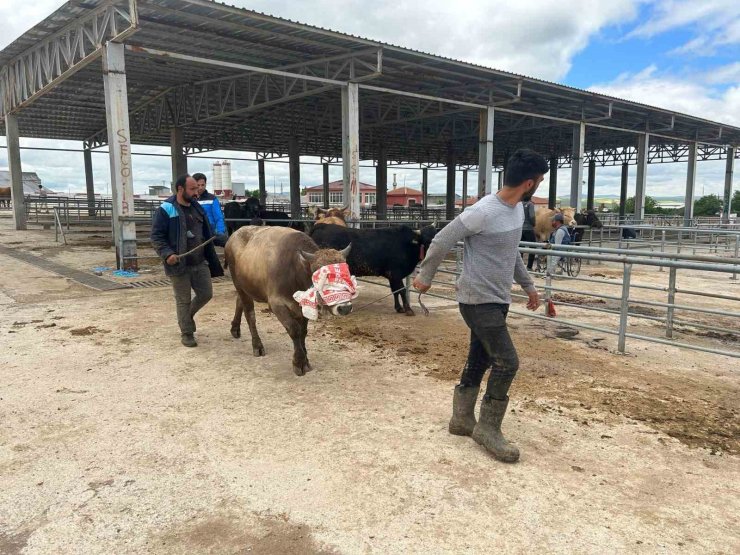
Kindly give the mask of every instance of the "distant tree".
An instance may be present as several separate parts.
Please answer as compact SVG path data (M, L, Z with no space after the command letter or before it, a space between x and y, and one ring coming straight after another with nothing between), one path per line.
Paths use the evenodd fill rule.
M654 198L650 196L645 196L645 207L644 214L659 214L663 213L663 209L659 206L657 202ZM626 204L626 214L635 214L635 197L628 197ZM618 205L617 208L618 211Z
M247 197L259 198L260 197L260 193L259 189L254 189L256 190L247 190Z
M731 212L735 214L736 214L740 213L740 190L738 190L734 192L734 193L731 200Z
M711 194L702 197L695 201L694 206L694 216L713 216L719 214L722 209L722 200L716 194Z

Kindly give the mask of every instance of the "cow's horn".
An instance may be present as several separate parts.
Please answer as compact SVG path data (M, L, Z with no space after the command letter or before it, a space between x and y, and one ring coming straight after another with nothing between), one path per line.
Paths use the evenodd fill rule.
M350 252L352 246L351 242L349 245L342 250L341 249L340 253L345 260L348 256Z
M313 261L316 257L315 253L311 253L300 250L299 253L301 257L308 261Z

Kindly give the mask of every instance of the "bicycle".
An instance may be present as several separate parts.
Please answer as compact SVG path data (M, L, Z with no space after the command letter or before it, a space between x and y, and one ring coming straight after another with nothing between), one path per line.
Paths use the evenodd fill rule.
M577 277L580 273L582 261L580 257L569 257L567 258L563 258L558 261L556 265L560 271L556 274L562 274L564 273L571 277ZM536 273L546 273L548 264L547 261L548 257L547 255L538 255L536 258L534 268Z

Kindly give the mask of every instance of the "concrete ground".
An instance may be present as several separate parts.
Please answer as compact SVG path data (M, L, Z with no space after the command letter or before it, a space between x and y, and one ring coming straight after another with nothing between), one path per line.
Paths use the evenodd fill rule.
M246 327L240 341L229 336L234 294L228 282L215 285L215 298L198 317L198 349L180 347L171 291L166 287L101 293L0 254L0 554L397 553L740 553L740 460L737 363L733 359L648 344L627 357L612 354L611 339L584 334L574 341L558 340L531 320L510 319L522 362L504 429L523 451L516 465L499 464L472 441L447 434L452 388L466 350L465 329L453 305L430 300L430 318L396 316L388 299L341 321L312 324L307 347L315 372L297 378L290 369L290 340L273 316L258 309L258 323L268 355L254 359ZM0 229L0 243L20 248L37 233L17 234ZM365 285L358 303L386 295L385 288ZM90 266L102 262L96 250Z

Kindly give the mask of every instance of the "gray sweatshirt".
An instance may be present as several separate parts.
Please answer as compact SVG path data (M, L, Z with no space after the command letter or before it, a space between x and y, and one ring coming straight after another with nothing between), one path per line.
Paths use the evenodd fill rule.
M500 200L496 194L486 196L461 214L436 235L421 265L418 277L421 282L429 285L438 267L448 252L458 241L464 241L463 271L457 283L457 301L463 304L511 303L511 292L512 278L527 292L537 291L518 250L524 214L521 203L511 206Z

